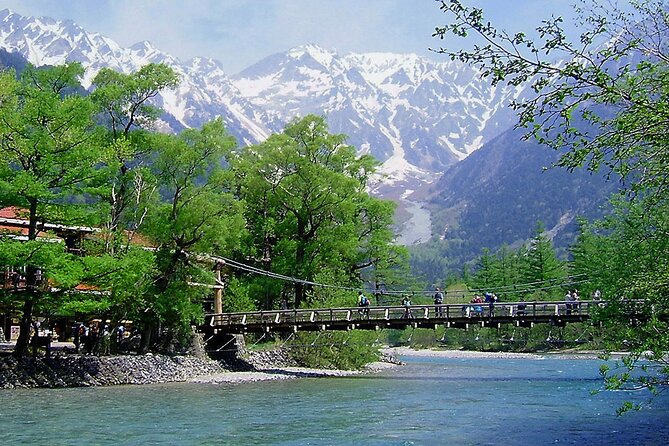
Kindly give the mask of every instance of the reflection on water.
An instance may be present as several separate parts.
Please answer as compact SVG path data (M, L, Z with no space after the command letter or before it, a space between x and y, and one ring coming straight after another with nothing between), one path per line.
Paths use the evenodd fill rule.
M665 445L669 439L669 401L664 396L642 411L616 418L615 409L627 398L645 401L645 395L607 392L590 394L602 384L598 377L599 361L551 359L451 359L410 357L406 366L367 376L334 378L315 378L231 385L183 384L77 389L0 391L0 431L3 444L86 445L102 444L129 445L143 444L232 445L252 444L305 445L363 444L368 445L512 444Z

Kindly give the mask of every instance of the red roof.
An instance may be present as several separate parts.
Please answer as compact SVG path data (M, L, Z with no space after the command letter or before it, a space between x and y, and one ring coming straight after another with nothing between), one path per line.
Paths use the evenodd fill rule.
M26 219L28 216L28 212L26 209L22 209L17 207L7 207L0 209L0 218L10 218L15 219L19 218Z
M7 233L20 236L28 236L29 230L27 226L29 212L25 209L17 207L8 207L0 209L0 234ZM44 237L46 234L42 231L38 232L38 237Z
M28 226L28 210L17 207L6 207L0 209L0 235L4 233L9 233L14 235L27 237L29 231ZM40 223L40 226L57 233L63 230L87 234L95 233L99 233L101 229L97 228L78 226L67 226L45 223L47 224ZM129 240L132 245L150 248L156 247L148 238L137 232L133 233L130 241L131 232L125 230L126 240ZM37 236L41 238L62 239L56 235L47 234L43 231L39 231Z

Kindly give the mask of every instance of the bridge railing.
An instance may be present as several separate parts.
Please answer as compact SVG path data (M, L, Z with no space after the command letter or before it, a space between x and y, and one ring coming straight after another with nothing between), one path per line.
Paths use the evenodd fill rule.
M604 301L552 301L550 302L497 302L492 305L488 303L464 303L435 305L389 306L380 306L281 310L268 310L249 312L210 314L206 316L206 325L221 328L228 326L268 326L279 325L328 324L346 322L354 323L361 320L394 321L405 319L425 319L443 322L481 317L511 318L538 317L573 315L589 315L593 305L600 306L606 305Z

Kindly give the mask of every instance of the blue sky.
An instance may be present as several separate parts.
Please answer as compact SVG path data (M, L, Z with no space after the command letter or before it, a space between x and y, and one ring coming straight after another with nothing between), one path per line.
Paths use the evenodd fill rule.
M204 56L219 60L230 75L268 56L302 44L313 43L342 54L353 52L375 52L417 53L437 60L444 57L430 52L428 48L444 45L455 47L463 45L461 39L443 42L431 37L434 27L446 24L448 19L435 0L129 0L5 0L0 3L0 8L9 8L22 15L70 19L91 32L98 32L113 39L123 46L129 46L137 42L147 40L160 49L185 61L194 56ZM552 14L570 17L574 0L461 0L466 4L482 7L488 19L509 31L529 31Z

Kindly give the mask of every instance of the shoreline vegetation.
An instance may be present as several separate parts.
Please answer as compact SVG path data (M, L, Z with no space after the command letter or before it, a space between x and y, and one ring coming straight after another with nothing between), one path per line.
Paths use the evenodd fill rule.
M156 354L104 356L63 354L55 354L48 358L42 356L19 359L9 356L0 356L0 389L85 387L123 385L138 385L183 382L206 384L234 384L308 377L342 377L373 373L402 365L400 357L436 357L462 359L489 358L506 359L542 359L547 357L571 359L596 359L599 353L592 351L568 351L537 353L491 352L454 350L413 349L409 347L386 347L381 350L381 361L369 364L361 370L339 370L306 368L294 363L286 352L278 350L269 351L247 352L241 358L228 362L192 356L171 356Z

